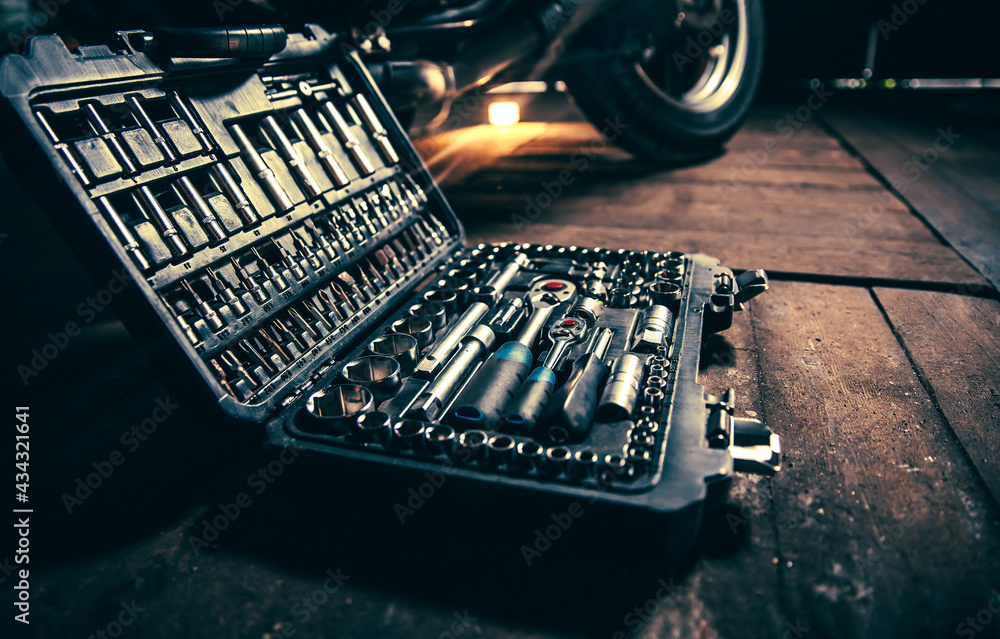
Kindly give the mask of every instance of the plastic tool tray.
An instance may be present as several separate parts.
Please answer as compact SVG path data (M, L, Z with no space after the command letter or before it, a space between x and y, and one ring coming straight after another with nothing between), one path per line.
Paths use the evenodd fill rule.
M733 393L708 396L696 379L703 336L729 327L734 311L768 286L762 270L735 274L701 254L508 244L464 247L462 228L357 56L317 26L304 35L264 27L244 36L239 58L156 56L135 44L155 41L148 33L124 33L122 52L103 46L69 51L56 36L33 38L28 54L5 57L0 72L8 124L7 157L38 184L57 177L39 197L97 279L122 266L134 280L117 307L132 332L153 349L174 383L232 419L265 425L270 441L330 456L425 471L448 465L453 477L669 513L697 506L736 470L772 473L780 464L779 438L760 422L734 417ZM245 53L262 42L269 58Z

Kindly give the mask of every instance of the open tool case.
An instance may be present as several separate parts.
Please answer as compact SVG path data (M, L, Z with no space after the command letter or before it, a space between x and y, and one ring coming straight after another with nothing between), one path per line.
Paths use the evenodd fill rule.
M230 418L265 426L271 442L342 459L428 472L446 466L453 477L667 514L695 510L737 470L775 472L780 456L777 436L759 422L734 417L733 392L708 397L696 380L702 338L729 326L735 309L768 286L762 270L735 275L708 256L529 245L463 246L463 230L357 56L320 28L311 25L306 34L287 34L279 28L151 33L122 32L120 50L88 46L71 53L56 36L33 38L25 55L9 55L0 66L0 85L8 126L6 156L34 184L51 184L40 197L96 279L123 267L135 281L119 298L118 311L135 335L157 353L166 380Z

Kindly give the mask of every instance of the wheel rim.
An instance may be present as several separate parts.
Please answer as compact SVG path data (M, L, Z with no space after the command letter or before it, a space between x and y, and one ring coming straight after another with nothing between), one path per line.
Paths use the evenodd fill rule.
M636 70L645 83L663 99L677 108L694 113L704 113L720 109L732 98L744 75L749 48L747 0L725 0L716 29L700 31L695 35L675 40L671 45L646 47L635 64ZM736 17L725 24L726 10ZM710 35L712 39L703 45L704 33Z

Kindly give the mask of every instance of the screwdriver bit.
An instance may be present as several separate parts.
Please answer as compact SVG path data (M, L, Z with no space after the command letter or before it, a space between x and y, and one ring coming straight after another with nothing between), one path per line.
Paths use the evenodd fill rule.
M362 302L368 301L358 287L354 278L345 271L344 271L337 275L338 280Z
M288 340L295 343L299 348L303 349L307 348L305 344L296 333L288 328L280 318L274 321L272 325L272 329L276 330L276 335L279 333Z
M243 339L238 344L239 348L249 357L257 361L266 372L270 375L274 375L277 371L272 362L267 358L247 339Z
M293 243L299 256L307 262L314 271L318 274L322 273L325 267L320 259L306 242L302 240L298 234L293 230L291 234L293 238Z
M250 248L258 262L258 267L265 273L275 286L278 291L283 291L289 288L289 286L283 275L275 268L271 265L267 263L258 251L256 247Z
M258 331L258 334L265 342L269 344L275 353L276 353L286 361L284 362L289 362L293 359L286 349L265 330L261 327Z
M224 328L225 324L208 302L202 299L187 280L181 280L181 285L189 294L198 308L202 316L213 332L217 332Z
M312 325L307 322L296 309L293 308L288 311L290 315L300 327L308 333L313 339L319 339L319 334Z
M296 280L300 282L305 280L309 277L297 260L290 255L285 249L276 239L272 237L270 242L277 248L282 262L291 273Z
M237 274L237 277L246 289L254 298L259 303L265 303L270 297L266 290L264 289L251 277L243 266L239 264L235 257L231 256L230 260Z
M207 270L211 286L218 297L220 294L223 300L235 316L239 317L245 315L248 311L242 300L229 285L229 284L220 277L213 268L209 267L205 270Z
M303 305L309 312L320 324L327 334L333 327L327 318L317 306L310 300L303 300Z
M237 394L228 382L228 375L216 359L209 360L216 372L220 383L232 397L237 397Z

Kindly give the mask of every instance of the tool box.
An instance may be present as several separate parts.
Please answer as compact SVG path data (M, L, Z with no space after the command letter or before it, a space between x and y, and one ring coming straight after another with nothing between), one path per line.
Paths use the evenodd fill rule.
M120 33L120 47L82 47L71 53L56 36L35 37L24 55L8 55L0 66L7 162L42 189L41 201L96 279L123 267L135 281L118 299L117 310L135 336L151 350L165 380L218 416L264 427L272 444L309 450L335 464L349 460L422 472L447 469L452 478L660 513L694 512L739 470L773 474L780 466L779 438L760 422L735 417L734 392L709 396L696 379L703 336L727 328L742 304L768 287L763 270L735 274L706 255L521 244L463 246L464 231L359 58L336 37L311 24L304 34L287 34L279 27Z

